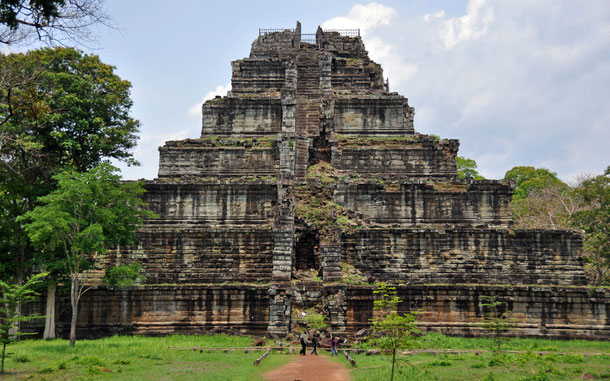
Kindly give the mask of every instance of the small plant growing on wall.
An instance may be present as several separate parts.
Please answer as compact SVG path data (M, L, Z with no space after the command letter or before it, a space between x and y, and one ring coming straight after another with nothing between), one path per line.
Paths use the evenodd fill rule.
M316 312L312 309L307 310L306 322L309 329L313 329L319 331L323 330L328 327L327 321L327 317L325 315Z
M398 311L398 306L402 301L396 294L396 288L383 282L377 284L377 288L373 292L380 298L374 301L374 310L378 312L378 316L372 320L372 327L373 333L371 339L371 343L388 353L392 353L392 363L391 380L393 380L396 360L396 354L398 350L411 347L416 339L415 335L418 331L416 324L416 318L413 312L401 314Z
M497 300L497 296L481 296L479 306L483 312L484 318L483 328L489 331L493 334L495 345L495 351L498 356L502 353L502 344L507 340L503 333L511 329L513 325L511 322L511 312L507 310L507 303Z

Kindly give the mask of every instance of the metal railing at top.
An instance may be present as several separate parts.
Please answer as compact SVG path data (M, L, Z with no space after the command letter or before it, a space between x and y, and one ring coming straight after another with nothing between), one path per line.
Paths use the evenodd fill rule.
M359 37L360 35L360 30L359 28L357 29L323 29L323 32L336 32L344 36L351 37Z
M300 41L306 43L315 44L317 43L316 38L316 34L313 34L310 33L306 34L301 34L301 36Z
M284 32L286 31L294 33L296 30L297 29L281 28L271 28L263 29L259 28L259 36L261 36L267 34L275 33L280 32Z
M323 29L323 32L335 32L348 37L360 37L360 29ZM280 33L288 31L289 32L294 33L297 29L283 28L264 28L266 29L259 28L259 37L264 35L274 33ZM315 42L315 33L301 33L301 41L306 42L310 42L304 40L304 36L309 39L313 34L314 38L313 44Z

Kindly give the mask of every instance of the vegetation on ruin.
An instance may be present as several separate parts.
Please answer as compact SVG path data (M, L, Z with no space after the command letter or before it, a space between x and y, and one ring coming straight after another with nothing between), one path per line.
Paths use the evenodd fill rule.
M479 174L477 170L477 164L475 160L460 156L456 156L456 164L459 178L462 179L469 177L475 180L482 180L485 178Z
M543 168L523 167L515 167L506 173L505 180L513 180L516 184L512 205L515 228L540 229L574 229L584 232L584 256L587 274L594 285L610 284L610 166L602 175L582 177L575 185L571 186L558 179L555 173Z
M404 148L406 145L413 146L413 143L421 145L420 138L416 135L391 136L383 137L372 137L351 135L335 134L339 148L344 147L373 147L380 146L386 148Z
M318 230L321 242L331 242L335 241L335 236L339 230L350 232L362 227L363 223L356 219L354 213L349 211L334 201L334 197L333 192L339 180L339 173L327 162L321 161L315 165L309 167L307 171L307 185L295 185L295 213L296 217L301 219L311 227Z
M277 135L265 135L265 136L246 138L227 137L219 136L208 136L195 140L198 142L198 146L207 147L234 147L257 148L272 148ZM183 141L173 142L178 146L188 145L189 141Z

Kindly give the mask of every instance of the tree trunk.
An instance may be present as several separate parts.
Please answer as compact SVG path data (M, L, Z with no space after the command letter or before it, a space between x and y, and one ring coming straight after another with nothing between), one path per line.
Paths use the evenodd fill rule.
M0 374L4 374L4 369L5 355L6 343L3 343L2 355L1 364Z
M43 335L43 340L52 339L56 338L55 329L55 305L56 289L56 285L49 285L47 289L46 313L45 322L45 329Z
M78 303L79 285L78 276L73 276L71 284L71 299L72 313L70 329L70 346L74 346L76 338L76 327L78 312Z
M393 381L394 375L395 357L396 353L396 349L394 348L392 352L392 366L391 377L391 381Z

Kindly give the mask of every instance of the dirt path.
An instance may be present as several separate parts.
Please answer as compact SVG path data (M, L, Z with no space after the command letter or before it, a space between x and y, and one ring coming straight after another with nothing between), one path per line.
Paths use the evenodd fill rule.
M320 355L316 356L307 354L307 356L295 356L294 360L273 371L267 373L262 376L269 381L350 381L348 368L339 363L331 361L325 356Z

